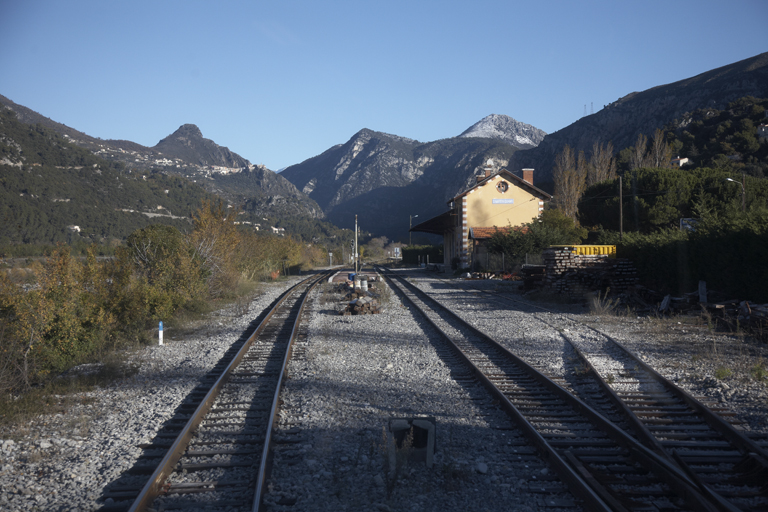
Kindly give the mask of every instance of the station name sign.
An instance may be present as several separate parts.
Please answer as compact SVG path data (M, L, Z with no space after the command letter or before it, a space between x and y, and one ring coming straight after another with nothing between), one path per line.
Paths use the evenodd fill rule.
M514 204L514 199L508 198L496 198L492 199L492 204Z

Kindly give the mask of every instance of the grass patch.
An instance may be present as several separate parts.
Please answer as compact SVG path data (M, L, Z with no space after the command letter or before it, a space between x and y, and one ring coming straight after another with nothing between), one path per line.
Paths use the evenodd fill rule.
M588 303L591 313L597 315L613 315L619 302L619 298L609 298L608 295L610 291L608 287L603 295L599 291L595 294L588 294Z
M389 286L385 281L377 281L375 283L373 292L377 297L381 306L389 306L394 296L392 290Z
M723 380L727 378L732 376L733 373L731 369L724 367L718 367L715 371L714 373L714 377L718 380Z
M136 374L139 368L136 363L120 359L113 353L105 362L83 365L74 368L56 378L21 395L7 395L0 398L0 426L18 426L22 428L33 419L41 415L66 414L73 405L91 403L93 399L86 396L78 396L98 388L110 385L117 380ZM72 418L73 426L82 433L87 433L87 420Z
M768 380L768 370L765 365L762 361L760 361L750 369L750 374L753 379L759 382Z

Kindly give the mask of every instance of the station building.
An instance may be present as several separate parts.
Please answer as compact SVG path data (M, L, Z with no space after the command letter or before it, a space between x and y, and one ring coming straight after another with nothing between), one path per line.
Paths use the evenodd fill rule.
M477 261L484 251L483 241L489 239L494 231L512 229L523 225L539 217L544 208L544 203L551 200L552 196L533 185L533 169L522 169L522 178L504 169L492 175L491 166L486 166L483 174L477 176L476 184L448 201L448 211L412 227L410 231L443 235L444 254L443 264L450 269L453 261L458 261L459 268L471 268L473 259Z

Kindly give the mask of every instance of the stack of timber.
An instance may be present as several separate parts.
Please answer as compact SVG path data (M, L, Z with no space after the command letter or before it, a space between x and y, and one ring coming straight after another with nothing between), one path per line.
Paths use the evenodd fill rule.
M520 272L524 285L524 290L529 291L542 284L544 280L546 272L546 267L543 265L529 265L527 264L522 266Z
M557 293L566 294L573 297L581 296L585 293L609 289L614 293L620 293L637 284L638 280L636 267L630 260L622 258L610 258L606 255L582 255L574 254L569 248L550 248L543 252L546 272L543 282L544 286Z

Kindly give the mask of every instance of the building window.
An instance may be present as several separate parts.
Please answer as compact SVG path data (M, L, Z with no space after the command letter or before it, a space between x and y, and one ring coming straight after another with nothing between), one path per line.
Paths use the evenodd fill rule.
M498 183L496 187L499 192L504 193L508 190L509 186L507 182L503 181L502 181Z

